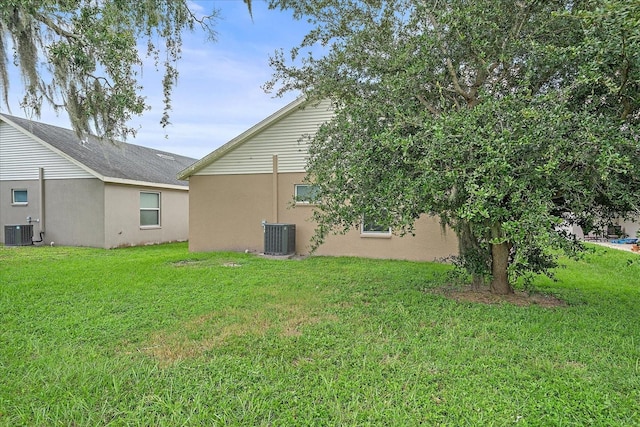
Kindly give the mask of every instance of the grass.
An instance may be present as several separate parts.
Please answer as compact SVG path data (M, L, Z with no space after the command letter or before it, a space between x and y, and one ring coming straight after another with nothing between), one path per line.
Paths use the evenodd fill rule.
M185 243L107 251L87 248L39 247L18 248L0 247L0 426L193 425L301 426L308 425L520 425L525 426L640 425L640 256L596 247L580 261L564 261L555 281L539 278L535 284L537 290L563 298L569 305L553 308L453 301L431 291L447 283L448 266L425 263L322 257L285 261L263 259L249 254L221 253L188 253Z

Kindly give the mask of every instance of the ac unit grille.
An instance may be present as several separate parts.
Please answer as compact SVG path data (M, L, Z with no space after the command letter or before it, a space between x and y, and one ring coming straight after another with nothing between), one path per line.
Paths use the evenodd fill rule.
M268 255L286 255L295 253L295 224L272 224L266 223L264 226L264 253Z
M6 246L25 246L33 244L32 237L33 239L33 227L32 223L27 225L5 225L4 228L5 242L4 242Z

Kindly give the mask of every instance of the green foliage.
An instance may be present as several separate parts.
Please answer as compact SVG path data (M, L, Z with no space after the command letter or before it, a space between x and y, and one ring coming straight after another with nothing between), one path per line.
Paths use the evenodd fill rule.
M38 115L44 102L58 109L66 110L75 130L80 134L93 133L109 138L125 138L136 131L126 125L132 116L142 114L147 107L139 80L142 70L142 58L139 43L146 45L146 55L155 60L155 66L164 68L163 88L165 109L161 124L168 124L172 89L178 77L177 64L180 58L183 32L200 26L212 40L216 38L212 27L218 11L214 11L208 16L199 19L190 11L187 0L103 1L84 0L70 1L56 1L8 0L0 3L0 90L7 105L9 56L13 58L22 75L25 88L23 106Z
M146 425L163 426L186 425L511 425L636 425L640 423L640 327L637 314L639 263L628 264L639 255L596 247L580 261L563 260L555 282L539 277L534 283L536 290L563 298L569 305L554 307L456 302L435 291L446 284L447 265L398 261L314 257L303 260L280 261L233 253L188 253L186 243L113 250L55 247L0 247L0 426L39 425Z
M580 50L575 52L579 65L579 73L576 80L575 94L594 109L614 114L625 120L638 121L638 93L640 89L640 72L638 52L640 52L640 4L635 1L603 0L597 1L591 0L586 2L587 6L577 11L573 19L579 21L583 30L584 38L580 46Z
M538 2L482 1L416 2L401 0L374 2L311 1L272 1L272 7L290 8L300 15L308 15L317 26L292 53L293 60L304 47L320 42L331 47L323 58L305 57L299 66L279 52L271 59L275 72L270 88L303 90L311 100L329 98L334 102L336 116L312 138L308 170L311 181L319 186L322 199L315 217L320 225L314 242L319 245L327 234L355 227L365 216L393 227L399 233L412 232L413 222L422 214L437 215L460 236L462 265L479 278L500 268L492 250L501 245L508 246L510 279L548 271L554 264L559 247L572 252L578 248L564 233L565 226L608 222L611 217L640 215L640 74L638 7L619 1L554 1ZM501 283L503 291L508 291L508 283Z

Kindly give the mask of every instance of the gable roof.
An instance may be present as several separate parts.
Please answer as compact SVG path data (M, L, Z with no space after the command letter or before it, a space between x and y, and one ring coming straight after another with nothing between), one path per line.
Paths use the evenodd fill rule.
M234 138L203 158L182 171L178 175L178 179L185 180L189 179L190 177L249 140L254 136L265 129L295 112L298 108L302 108L310 102L303 95L274 113Z
M115 142L105 141L93 136L88 136L84 139L80 139L74 131L59 127L4 114L0 114L0 120L51 149L104 182L179 188L185 189L189 183L177 179L177 173L196 161L196 159L154 149L122 142Z

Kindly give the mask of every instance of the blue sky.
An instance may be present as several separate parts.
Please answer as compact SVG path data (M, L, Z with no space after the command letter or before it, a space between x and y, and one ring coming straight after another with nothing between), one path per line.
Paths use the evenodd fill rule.
M156 72L150 59L144 68L143 93L152 109L140 117L135 117L130 124L139 129L136 138L129 138L127 142L150 147L196 158L201 158L295 99L299 94L291 93L282 98L274 98L273 94L267 94L260 88L273 75L268 63L269 55L279 48L284 48L286 52L301 41L309 28L305 21L294 21L290 13L268 10L265 1L253 0L253 22L242 0L207 0L194 2L196 7L207 13L214 8L220 9L220 19L215 27L218 34L217 42L208 42L202 32L184 34L183 57L178 65L180 76L172 98L171 126L163 129L159 123L163 108L162 101L161 72ZM18 105L22 96L17 68L11 76L13 82L10 88L10 106L12 115L27 117ZM51 109L44 107L40 121L70 128L66 113L57 114ZM0 111L7 112L3 104Z

